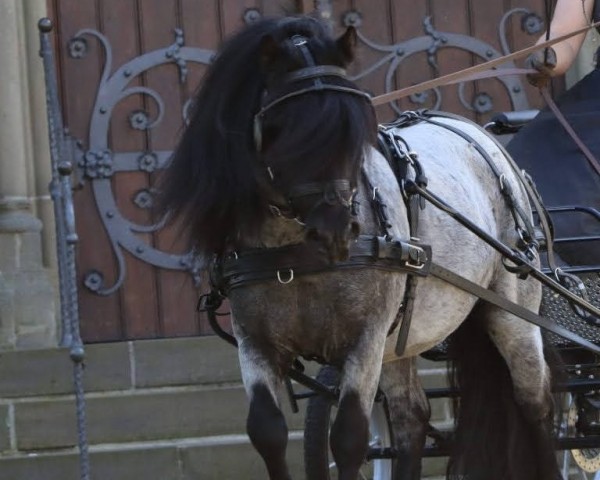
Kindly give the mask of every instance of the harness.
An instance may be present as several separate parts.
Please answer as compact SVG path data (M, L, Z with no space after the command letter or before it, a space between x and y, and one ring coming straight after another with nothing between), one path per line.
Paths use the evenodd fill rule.
M291 99L313 92L331 91L353 95L367 100L370 105L371 95L351 85L339 85L324 81L332 77L347 80L347 74L344 68L334 65L317 65L307 45L308 39L301 35L295 35L290 38L291 43L299 52L301 58L306 66L285 74L281 80L281 86L270 91L265 89L259 111L254 115L253 124L253 132L255 149L260 154L263 149L263 119L266 113L273 108ZM329 181L308 183L295 186L286 195L287 206L270 205L271 211L279 216L295 219L303 224L294 211L294 201L303 197L321 194L322 198L320 204L324 202L330 205L338 204L349 209L354 208L355 189L347 179L335 179ZM268 181L273 185L276 180L272 168L264 164ZM310 84L298 86L298 82L304 82L311 79ZM286 91L290 85L294 87L291 91Z
M517 249L512 249L488 234L433 193L427 189L427 179L415 154L396 129L424 121L446 128L473 144L492 167L493 161L486 152L469 135L430 117L459 118L450 114L421 111L404 113L395 123L380 127L379 135L380 147L398 178L407 206L411 236L409 241L392 239L386 209L376 188L372 188L371 204L384 234L379 236L362 235L351 245L348 261L331 263L326 248L317 241L274 248L250 249L213 259L210 272L212 292L200 298L199 310L207 312L210 324L218 335L235 345L235 338L221 329L214 315L223 300L232 289L276 279L281 284L291 283L297 276L355 268L372 268L408 273L403 305L389 333L400 324L396 349L397 356L404 353L412 316L412 307L418 278L432 275L495 306L599 354L600 347L557 324L552 320L541 316L433 262L431 247L420 243L418 237L418 213L428 202L445 212L503 255L505 267L522 278L531 275L590 314L600 317L600 310L551 279L532 263L539 245L532 224L520 208L511 208L516 230L521 238ZM500 173L493 167L509 208L518 204ZM536 192L527 186L527 180L520 176L530 196ZM303 376L300 370L293 374Z
M201 296L197 310L206 312L211 326L220 337L237 346L235 338L221 328L216 320L217 310L231 290L252 284L276 280L281 284L290 284L297 276L336 271L342 269L369 268L408 273L404 300L389 333L401 323L395 353L400 356L404 353L410 325L418 277L433 275L483 300L595 352L600 354L600 347L561 327L553 321L540 316L434 263L430 246L421 244L417 235L419 210L428 202L447 213L503 255L504 267L523 278L530 274L592 315L600 317L600 310L549 278L534 265L539 245L534 228L527 215L518 205L510 186L489 155L474 139L459 129L431 117L459 118L448 113L420 111L405 113L394 123L380 127L378 138L380 147L395 174L401 188L409 214L410 240L397 240L392 237L385 206L376 188L371 185L363 169L363 177L372 194L370 201L381 230L380 235L362 235L351 245L347 261L332 263L326 247L318 241L313 241L273 248L248 249L213 258L210 268L211 293ZM500 189L511 212L520 241L515 250L492 237L427 189L427 179L415 153L398 133L399 128L423 121L451 131L464 139L480 153L498 180ZM307 66L291 73L285 79L287 84L312 79L312 85L279 95L266 95L266 100L254 118L254 133L257 152L262 150L262 118L269 109L291 98L315 91L332 90L370 98L367 94L355 88L325 83L322 78L328 76L345 77L345 71L335 65L316 66L306 44L306 37L296 36L290 40L298 47ZM347 200L344 194L351 189L348 179L300 185L289 196L294 197L323 193L324 201L340 203L354 212L354 191ZM512 163L513 169L522 182L540 212L544 211L532 187ZM290 370L290 377L306 384L312 383L299 367ZM547 243L552 243L548 225L544 223ZM270 168L265 166L272 182L274 178Z

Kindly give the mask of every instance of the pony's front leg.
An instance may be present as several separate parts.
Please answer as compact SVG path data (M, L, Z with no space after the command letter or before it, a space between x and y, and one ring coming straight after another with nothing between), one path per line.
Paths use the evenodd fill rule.
M266 355L257 349L250 346L248 342L240 342L239 357L243 381L250 404L246 427L248 435L253 445L265 462L269 475L270 480L291 480L285 458L288 436L288 430L285 418L278 404L277 392L280 390L282 379L275 373L277 369L267 359Z
M365 460L368 451L369 429L369 418L378 384L381 371L381 363L385 338L385 332L379 335L364 335L357 346L344 363L340 384L340 400L337 414L330 431L330 446L338 471L338 480L356 480L360 469Z

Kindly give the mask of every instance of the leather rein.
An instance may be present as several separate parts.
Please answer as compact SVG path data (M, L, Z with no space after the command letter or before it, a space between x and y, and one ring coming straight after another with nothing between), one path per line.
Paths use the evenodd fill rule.
M374 106L382 105L414 94L421 93L427 90L442 86L468 81L505 75L512 75L520 73L533 73L534 70L524 69L497 68L504 64L527 56L534 52L554 45L574 36L584 33L593 28L600 27L600 21L582 28L543 42L471 67L423 82L374 97L373 96L372 102Z
M408 87L396 90L373 98L372 102L374 106L381 105L434 88L464 82L509 75L537 73L535 69L517 68L496 68L502 65L526 56L541 49L547 49L551 46L572 37L586 32L591 29L600 27L600 20L582 28L551 39L549 37L549 28L545 41L510 54L502 56L480 64ZM600 175L600 162L584 143L574 130L555 103L546 87L541 87L540 92L544 100L561 125L585 157L597 174ZM549 25L549 15L546 11L546 21Z

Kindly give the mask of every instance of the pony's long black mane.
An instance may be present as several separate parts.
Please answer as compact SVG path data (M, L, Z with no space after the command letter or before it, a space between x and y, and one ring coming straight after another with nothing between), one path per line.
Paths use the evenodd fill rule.
M305 36L318 64L331 64L343 66L349 61L321 23L310 17L265 19L246 28L223 44L210 67L194 100L192 113L160 185L160 209L180 220L190 238L190 244L203 256L222 252L228 244L235 246L237 239L255 236L268 213L268 208L259 188L258 177L263 174L259 166L268 157L282 173L281 181L288 184L291 178L302 180L326 178L334 162L344 160L360 164L366 145L373 142L376 126L371 106L363 99L355 95L332 92L315 92L287 101L273 109L265 117L265 137L267 141L264 154L257 153L254 143L253 122L267 88L277 85L277 76L294 67L294 60L286 49L286 40L296 34ZM281 47L268 66L265 56L265 39L270 39ZM349 82L340 78L334 82Z

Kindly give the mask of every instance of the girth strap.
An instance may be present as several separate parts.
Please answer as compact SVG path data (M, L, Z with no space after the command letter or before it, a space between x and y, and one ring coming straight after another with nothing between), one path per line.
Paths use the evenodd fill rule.
M390 240L385 237L369 236L364 235L350 244L350 254L348 260L340 262L331 262L327 248L319 243L311 242L274 248L261 248L245 250L239 254L231 254L216 264L213 278L219 290L226 293L232 289L252 283L277 280L281 283L289 283L299 275L319 273L347 268L366 267L392 271L406 272L421 276L427 276L431 259L431 246L411 242Z

